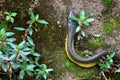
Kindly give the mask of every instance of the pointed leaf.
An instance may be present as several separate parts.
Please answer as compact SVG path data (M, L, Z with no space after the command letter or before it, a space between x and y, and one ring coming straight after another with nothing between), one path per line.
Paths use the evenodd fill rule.
M16 51L14 51L12 55L11 55L9 59L12 61L14 60L17 54L16 55Z
M16 44L15 44L11 42L7 42L7 43L11 48L15 49L16 48Z
M20 47L24 46L25 42L26 41L21 41L23 42L20 42L18 46L20 46Z
M120 72L120 68L119 68L114 72Z
M8 67L7 64L3 62L2 64L2 68L4 72L7 72L8 71Z
M36 21L39 19L39 15L38 13L35 17Z
M77 26L76 31L76 33L80 31L81 27L80 29L80 26Z
M26 70L30 71L34 71L34 69L35 65L33 64L29 64L31 65L27 65Z
M16 11L15 13L14 11L11 15L14 17L17 15Z
M74 16L70 16L70 17L72 20L79 21L79 18L78 18Z
M48 22L44 20L37 20L38 23L44 24L48 24Z
M77 40L80 40L82 38L81 35L78 35L77 38Z
M19 27L17 27L13 28L19 31L25 31L25 28Z
M83 23L85 26L89 26L89 23L87 21L83 21Z
M87 34L83 31L81 31L82 36L85 37L86 35Z
M8 12L6 10L4 14L9 15L7 14L11 14Z
M22 79L24 78L25 74L24 70L21 70L19 73L19 78Z
M94 34L93 36L97 38L101 37L101 35L99 34Z
M33 11L32 10L31 8L29 11L31 20L33 21L35 16L34 15Z
M6 21L10 21L8 20L12 17L10 16L6 16Z
M33 34L33 30L30 26L28 29L29 34L32 35Z
M8 36L6 37L14 35L16 33L10 32L6 32L6 36Z
M8 38L7 40L8 42L12 42L16 41L16 38Z
M14 23L14 18L11 17L10 20L11 23Z
M17 62L11 62L13 69L18 69L20 66L21 65Z
M32 24L34 22L30 20L26 22L28 23L26 24Z
M92 22L96 20L93 18L89 18L85 20L89 23L90 22Z
M80 11L80 16L79 16L81 20L84 20L85 18L85 11L83 10Z
M46 69L47 72L53 71L53 69Z
M45 80L47 79L47 76L44 72L43 77Z
M33 53L33 56L37 56L40 57L40 54L38 53Z
M27 36L27 39L29 43L33 46L35 46L31 37Z

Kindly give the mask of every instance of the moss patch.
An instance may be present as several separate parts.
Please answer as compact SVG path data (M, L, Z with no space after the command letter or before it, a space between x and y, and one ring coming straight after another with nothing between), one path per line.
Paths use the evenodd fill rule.
M98 49L96 48L102 47L106 44L105 43L102 37L96 38L97 37L93 37L89 38L87 43L88 47L88 49L93 50Z
M104 25L103 30L104 30L106 34L112 34L112 33L114 30L119 28L119 24L118 26L119 22L118 19L113 18L108 16L109 17L106 17L104 21Z
M81 80L86 79L92 79L98 72L97 68L95 67L87 69L81 67L76 65L77 64L72 63L66 56L64 63L65 69L70 72L74 74L76 76L80 78Z
M112 0L102 0L103 5L107 7L110 7L112 4Z

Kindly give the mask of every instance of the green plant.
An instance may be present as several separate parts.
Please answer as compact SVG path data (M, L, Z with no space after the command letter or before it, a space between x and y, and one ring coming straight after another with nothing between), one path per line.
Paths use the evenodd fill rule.
M6 16L5 20L10 22L13 23L14 23L14 17L18 14L15 12L10 13L6 11L4 14L6 15Z
M112 3L112 0L102 0L102 3L105 5L103 6L110 7Z
M94 50L100 47L106 46L105 45L105 43L102 37L98 37L101 35L93 35L92 37L88 38L87 44L89 49L92 50Z
M102 69L103 70L110 69L112 64L113 64L113 58L115 54L115 52L111 52L113 53L107 55L107 57L105 61L99 64L101 70Z
M74 16L70 16L71 19L77 22L78 24L77 28L76 28L76 34L77 32L80 32L81 35L78 35L77 39L80 40L82 38L82 36L85 37L86 36L86 33L81 29L84 24L85 26L89 26L89 23L94 21L95 19L94 18L88 18L85 16L85 11L83 10L80 11L80 13L79 13L79 18L76 17ZM81 35L82 35L82 36Z
M46 64L41 64L39 63L40 55L39 53L35 51L35 45L31 37L30 37L33 33L33 25L35 21L39 19L38 18L35 20L32 19L37 17L34 17L33 15L32 9L30 9L30 12L31 20L28 20L32 22L28 23L29 25L26 29L22 27L15 27L16 30L23 31L25 32L22 38L24 39L18 44L17 44L13 41L17 40L16 38L12 38L12 36L16 33L12 32L7 32L5 29L5 28L0 29L0 65L1 71L5 72L3 73L9 76L10 80L12 80L12 79L14 75L12 74L19 73L18 78L18 79L22 79L26 76L24 75L27 74L30 76L34 76L36 80L41 79L39 78L44 78L46 80L48 75L50 71L53 71L53 69L51 69L47 68ZM49 23L43 20L40 20L42 21L38 23L47 24ZM36 15L38 16L40 15Z
M115 29L119 29L118 26L119 23L118 20L109 16L107 16L104 21L104 25L103 30L104 30L106 34L111 34Z

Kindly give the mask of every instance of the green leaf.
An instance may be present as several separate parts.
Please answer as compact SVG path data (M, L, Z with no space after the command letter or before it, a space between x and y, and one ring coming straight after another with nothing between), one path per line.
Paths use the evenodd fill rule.
M21 65L17 62L11 62L13 69L18 69L20 66Z
M82 38L81 35L78 35L77 38L77 40L80 40Z
M33 21L35 17L33 12L31 8L29 11L31 20Z
M15 34L14 32L6 32L6 34L7 38L9 36L11 36Z
M17 54L16 55L16 51L14 52L13 53L10 57L9 59L12 61L14 60Z
M85 20L89 23L90 22L92 22L96 20L93 18L89 18Z
M0 59L4 60L9 61L9 60L8 56L4 55L0 50Z
M2 62L2 68L4 72L7 72L8 71L8 67L6 63Z
M109 60L113 58L115 54L115 52L110 53L112 54L107 55L107 59Z
M26 24L32 24L34 22L30 20L26 22L28 23Z
M23 42L20 42L18 46L20 46L20 47L24 46L25 42L26 41L21 41Z
M16 44L15 44L11 42L7 42L7 43L11 48L15 49L16 48Z
M74 16L70 16L70 17L72 20L79 21L79 18L78 18Z
M54 70L52 69L46 69L46 72L50 72Z
M99 34L94 34L93 36L97 38L101 37L101 35Z
M15 38L8 38L7 41L9 42L13 42L17 39Z
M36 21L39 19L39 15L38 13L35 17Z
M46 80L47 79L47 75L44 73L42 77Z
M30 51L32 49L28 48L23 48L23 51Z
M11 23L14 23L14 18L11 17L10 20Z
M22 79L24 78L25 74L24 70L21 70L19 73L19 78Z
M17 15L16 11L15 13L14 11L11 15L14 17Z
M7 14L11 14L8 12L6 10L4 14L9 15Z
M47 68L46 64L42 64L40 65L43 69L44 70L48 69Z
M34 54L33 52L33 56L37 56L40 57L40 54L35 52Z
M120 72L120 68L119 68L114 72Z
M33 34L33 30L30 26L28 29L29 34L32 35Z
M11 17L12 16L6 16L6 21L9 21Z
M80 20L77 22L80 26L81 25L81 21Z
M80 31L81 27L80 29L80 26L77 26L76 31L76 33Z
M89 23L86 21L81 22L86 26L89 26Z
M109 61L110 65L113 64L113 59L110 59Z
M5 33L5 31L6 33L5 28L2 28L0 31L0 33Z
M81 31L82 36L85 37L86 35L87 34L83 31Z
M85 18L85 11L83 10L81 10L79 16L81 20L84 20Z
M35 46L31 37L27 36L27 39L30 45L31 44L33 46Z
M29 64L31 65L27 65L26 70L30 71L34 71L34 69L35 65L33 64Z
M45 24L49 24L47 21L43 20L37 20L38 23Z
M25 28L19 27L17 27L13 28L19 31L25 31Z
M0 55L0 59L4 60L9 61L9 60L8 56L2 55Z

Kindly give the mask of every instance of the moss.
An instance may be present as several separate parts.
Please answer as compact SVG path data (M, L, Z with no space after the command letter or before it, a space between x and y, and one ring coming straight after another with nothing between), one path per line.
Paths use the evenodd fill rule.
M112 4L112 0L102 0L103 5L107 7L110 7Z
M0 20L0 29L4 28L7 29L8 29L7 25L4 21Z
M102 37L96 38L97 37L93 37L89 38L87 43L88 47L88 49L93 50L98 49L96 48L102 47L106 44L105 43Z
M66 70L74 74L74 76L76 76L80 78L81 80L86 79L92 79L98 72L97 68L95 67L87 69L81 67L76 65L77 64L72 63L66 56L64 63L64 66Z
M119 24L118 26L119 22L118 19L113 18L108 16L109 17L106 17L104 21L104 25L103 30L104 30L106 34L112 34L112 32L116 29L118 29Z

